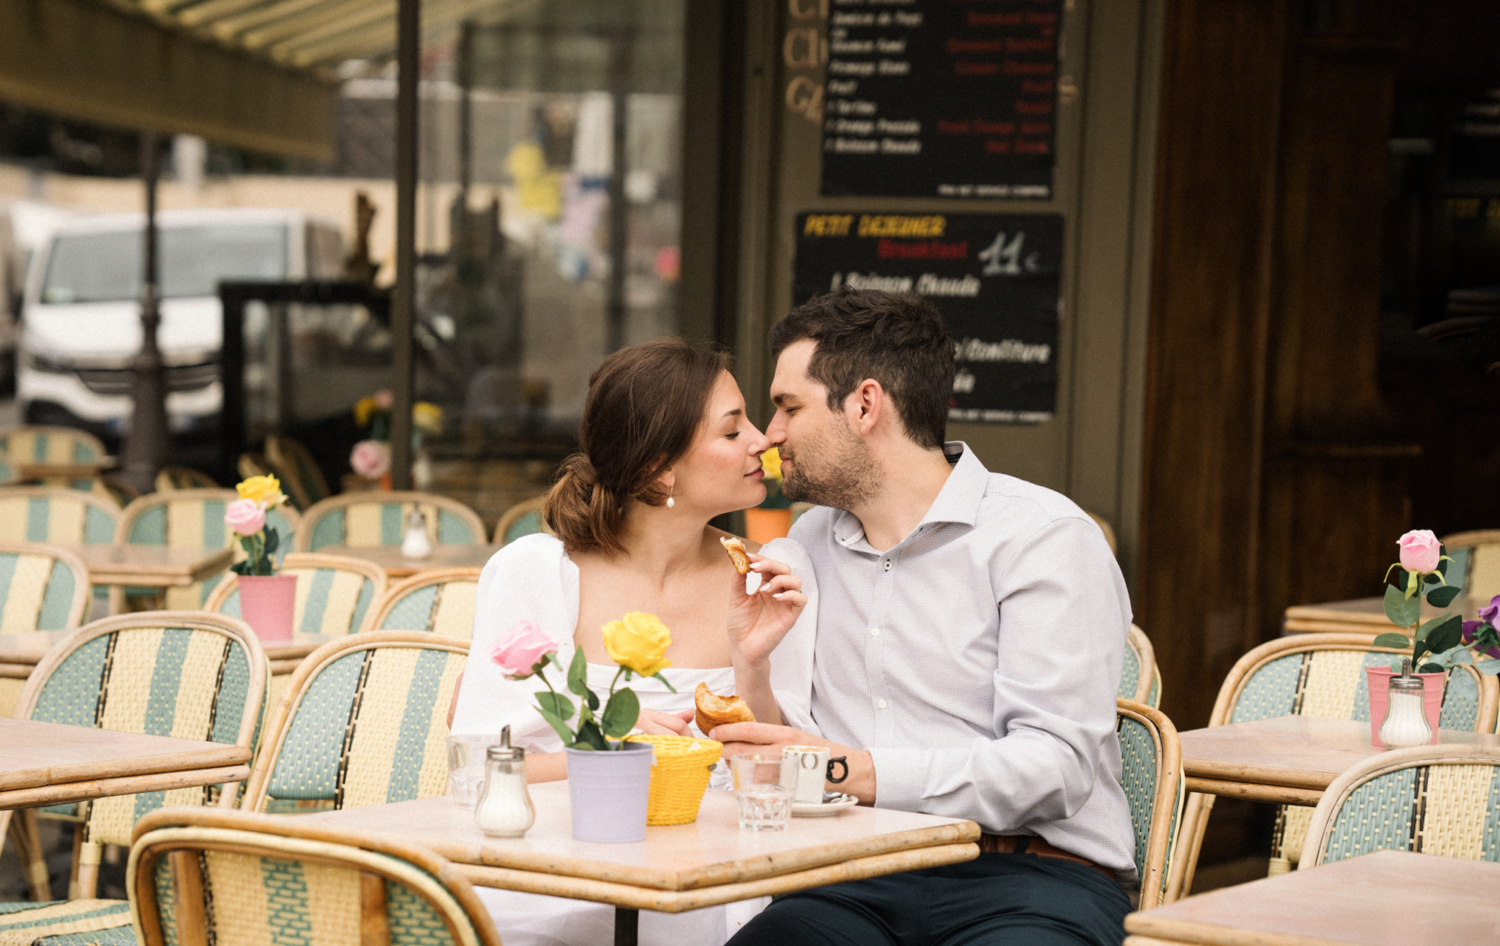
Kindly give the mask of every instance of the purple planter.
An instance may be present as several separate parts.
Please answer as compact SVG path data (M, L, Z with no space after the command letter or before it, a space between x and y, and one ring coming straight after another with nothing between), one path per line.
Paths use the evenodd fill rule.
M242 616L262 641L285 641L291 639L296 597L296 575L276 575L272 576L239 576L238 583Z
M573 838L580 841L618 843L644 841L645 835L651 770L655 763L654 750L646 743L627 743L623 751L566 750Z

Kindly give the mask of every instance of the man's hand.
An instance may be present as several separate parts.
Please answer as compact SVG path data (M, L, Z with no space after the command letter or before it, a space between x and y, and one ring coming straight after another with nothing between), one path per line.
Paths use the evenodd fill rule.
M637 720L636 727L648 734L672 736L690 736L689 725L694 717L694 710L690 709L671 714L649 709L642 709Z
M825 789L839 791L857 797L862 805L873 806L876 796L876 777L872 759L868 751L849 748L791 727L756 723L733 723L715 727L708 737L724 744L723 755L726 759L736 755L755 753L779 754L788 745L808 745L828 747L831 757L846 757L849 777L843 782L835 784L825 783Z

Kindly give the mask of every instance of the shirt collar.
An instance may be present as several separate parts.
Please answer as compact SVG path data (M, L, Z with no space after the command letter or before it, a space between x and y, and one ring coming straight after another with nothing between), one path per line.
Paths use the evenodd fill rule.
M960 523L972 526L977 520L980 505L988 485L989 472L963 441L948 441L943 446L944 456L952 466L952 470L936 498L912 535L926 531L925 527L945 523ZM833 536L842 545L853 550L865 544L862 523L854 514L844 510L838 510L833 523Z

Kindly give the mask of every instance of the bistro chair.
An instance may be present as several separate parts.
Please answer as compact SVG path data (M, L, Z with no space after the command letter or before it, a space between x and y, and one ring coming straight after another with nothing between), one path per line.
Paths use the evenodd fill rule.
M1119 698L1138 701L1154 708L1159 708L1161 695L1159 668L1154 657L1154 650L1146 634L1136 624L1130 624L1121 681L1118 694Z
M52 649L32 672L14 716L19 718L251 747L264 706L268 673L267 659L253 631L239 620L201 612L157 611L116 616L86 625ZM94 900L103 844L129 845L132 826L140 816L160 807L233 803L235 793L211 785L101 798L76 805L84 827L76 865L77 885L69 899ZM54 904L36 904L33 920L59 913ZM5 942L5 924L22 922L14 911L0 920L0 942ZM37 929L37 938L66 929ZM0 824L7 820L10 812L0 812Z
M228 547L234 538L223 521L227 505L239 497L233 489L193 489L153 493L135 500L122 512L116 535L118 544L219 548ZM221 573L184 587L168 587L162 596L167 607L173 609L196 609L204 607L210 594L225 575ZM296 511L279 507L267 513L268 526L279 534L278 559L290 550L298 524ZM123 595L136 598L159 595L160 590L153 588L126 588ZM243 558L244 552L235 545L235 560Z
M1135 840L1135 858L1139 874L1140 894L1139 909L1145 910L1166 902L1167 879L1185 797L1185 784L1178 733L1171 721L1157 709L1129 699L1117 699L1117 729L1122 757L1122 784L1129 804Z
M422 572L391 587L372 610L365 624L365 630L395 630L428 632L467 640L471 639L475 614L477 587L482 568L451 568Z
M1092 512L1084 511L1099 527L1102 532L1112 554L1118 556L1118 549L1116 535L1112 527L1108 521L1102 517Z
M305 512L317 503L331 496L332 492L329 488L317 463L306 447L292 438L272 435L265 439L265 459L281 482L298 510Z
M139 823L127 868L130 914L142 936L140 946L265 943L455 946L502 946L487 911L467 880L444 858L427 850L297 820L234 811L176 810L153 813Z
M447 791L446 715L468 655L468 642L423 632L365 632L328 643L308 656L297 669L266 730L240 806L243 811L297 812L311 810L341 810L442 795Z
M237 471L241 480L266 475L274 475L274 471L263 454L254 452L241 453L237 461Z
M372 604L382 596L387 588L385 572L375 565L358 559L314 553L289 553L283 561L278 574L297 577L296 601L292 627L295 634L347 635L357 632L363 624ZM232 573L216 586L205 605L206 610L241 618L238 576Z
M453 544L484 544L486 535L482 520L472 509L455 500L432 493L392 491L372 491L346 494L323 500L305 511L296 539L296 551L315 551L330 545L361 547L400 546L405 534L407 517L414 509L423 512L430 540L436 545Z
M1402 850L1445 857L1500 862L1500 748L1447 744L1392 750L1367 758L1345 772L1329 786L1313 813L1301 853L1303 867L1311 867L1381 850Z
M1457 584L1465 590L1465 595L1473 601L1486 604L1495 596L1500 594L1500 529L1461 532L1443 538L1444 550L1455 560L1449 570L1450 575L1456 574L1457 580L1449 579L1449 584Z
M1209 727L1286 716L1369 721L1368 688L1365 667L1388 666L1399 650L1373 647L1371 635L1356 633L1305 633L1270 641L1251 650L1236 663L1222 685L1209 721ZM1460 666L1449 672L1441 710L1440 728L1459 731L1492 732L1500 690L1494 677L1484 676L1469 666ZM1192 792L1187 800L1182 835L1184 847L1171 880L1171 896L1174 900L1190 891L1194 868L1215 796ZM1280 805L1277 813L1270 874L1285 872L1299 856L1313 810L1305 806Z
M542 516L542 508L546 498L545 494L514 504L501 515L493 534L493 544L502 546L526 535L539 533L554 534Z
M58 426L27 426L9 427L0 431L0 452L7 454L14 463L62 466L100 466L106 461L107 453L101 440L83 430Z
M221 489L220 484L208 475L188 467L178 466L166 466L157 473L154 483L157 492L191 489Z
M6 454L0 452L0 487L19 482L21 478L19 465Z

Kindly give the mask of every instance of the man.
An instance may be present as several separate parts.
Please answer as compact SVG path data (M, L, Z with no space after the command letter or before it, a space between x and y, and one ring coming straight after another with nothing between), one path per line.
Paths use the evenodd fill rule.
M962 442L943 442L954 373L954 348L934 307L917 297L845 289L793 309L772 331L775 416L766 433L780 448L786 495L821 506L802 516L791 533L810 555L820 600L810 706L780 706L786 726L742 722L713 730L729 755L808 743L826 745L848 759L849 778L836 787L869 805L972 819L985 831L977 861L831 886L779 898L735 937L732 944L1119 944L1130 903L1118 884L1135 879L1134 844L1115 728L1115 702L1131 614L1122 576L1097 526L1075 504L1053 491L987 470Z

